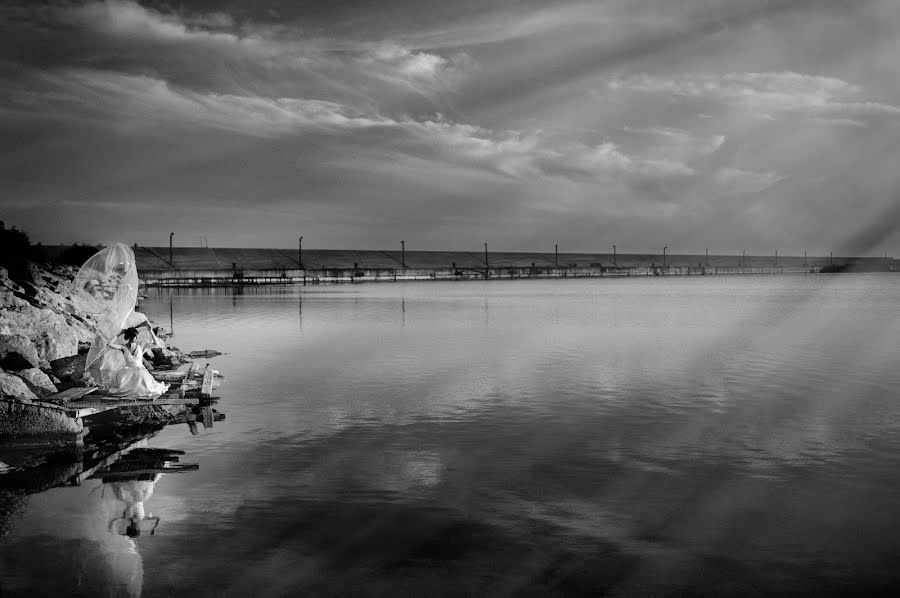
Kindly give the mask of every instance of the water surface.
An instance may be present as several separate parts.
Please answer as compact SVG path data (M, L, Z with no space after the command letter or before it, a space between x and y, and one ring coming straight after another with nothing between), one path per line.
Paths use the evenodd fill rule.
M218 407L228 418L193 437L185 425L168 427L145 442L151 447L183 450L198 471L159 478L145 507L161 518L158 530L131 540L106 528L123 507L99 480L27 496L0 543L0 585L5 595L254 595L455 596L817 594L889 591L900 583L896 545L900 526L900 408L897 403L900 306L900 278L890 275L796 276L430 283L148 291L142 309L176 334L170 343L186 350L212 348L228 353L210 362L226 375Z

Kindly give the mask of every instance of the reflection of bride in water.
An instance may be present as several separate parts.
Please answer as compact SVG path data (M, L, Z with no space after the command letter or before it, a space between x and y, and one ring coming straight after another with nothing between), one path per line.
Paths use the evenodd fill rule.
M140 596L142 592L144 569L137 541L143 534L150 536L155 534L161 520L145 510L145 504L152 496L157 482L167 473L177 473L199 469L196 464L177 464L182 451L141 447L133 449L116 462L90 477L102 481L101 499L102 511L106 516L103 520L105 538L100 542L107 568L107 578L103 583L111 595ZM110 515L121 515L109 519Z
M150 529L150 535L154 534L156 529L159 524L160 518L145 513L144 502L149 499L152 495L155 484L164 474L146 475L147 479L142 479L112 482L108 484L117 500L124 502L126 506L121 517L111 520L107 529L129 537L136 537L142 534L148 523L154 523Z
M115 499L125 504L121 517L116 517L109 522L108 529L121 535L136 537L147 531L153 535L161 519L145 512L144 504L152 496L155 485L165 473L176 473L198 469L196 464L177 464L180 451L144 448L134 450L101 474L104 493L109 489Z

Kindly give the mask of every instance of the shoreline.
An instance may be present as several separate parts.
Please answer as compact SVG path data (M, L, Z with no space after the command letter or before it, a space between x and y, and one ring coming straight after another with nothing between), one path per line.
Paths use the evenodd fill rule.
M532 268L492 268L479 271L474 269L461 270L333 269L318 271L290 270L267 270L233 271L221 270L199 271L195 270L151 272L140 273L141 285L148 288L193 288L286 285L317 285L379 283L476 281L495 280L551 280L677 277L798 275L862 273L878 273L891 274L893 270L814 267L803 269L775 266L746 268L706 267L588 268L546 269Z
M94 316L77 310L68 291L78 269L70 266L27 264L33 283L20 284L12 279L6 269L0 268L0 441L8 441L43 444L65 437L78 439L86 429L81 415L72 416L63 406L67 400L59 397L82 388L86 391L96 386L85 374L84 367L88 350L95 336L98 324ZM168 347L161 352L163 358L174 364L187 361L189 357L176 348ZM139 316L129 319L150 321L142 312L134 311Z
M314 284L448 280L536 278L540 279L595 278L638 276L688 276L848 272L900 272L900 262L890 257L814 256L731 254L613 253L510 252L482 251L352 250L183 247L147 247L134 245L133 249L140 281L147 286L199 286L288 284ZM43 250L50 259L77 248L69 246L46 246Z

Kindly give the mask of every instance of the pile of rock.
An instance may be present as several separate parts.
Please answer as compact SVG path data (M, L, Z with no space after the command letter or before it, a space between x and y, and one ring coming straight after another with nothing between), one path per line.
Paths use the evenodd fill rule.
M21 285L10 279L6 271L0 267L0 396L22 402L30 402L43 399L67 387L82 384L85 354L93 338L96 324L89 315L81 313L75 307L67 290L76 270L63 265L52 269L31 265L31 272L35 285Z

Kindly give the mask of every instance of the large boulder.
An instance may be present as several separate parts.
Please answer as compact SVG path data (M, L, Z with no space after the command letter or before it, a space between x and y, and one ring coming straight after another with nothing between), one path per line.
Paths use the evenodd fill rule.
M10 371L15 371L37 367L40 363L40 359L33 343L29 338L20 334L0 334L0 368Z
M45 372L37 368L31 368L15 372L15 375L22 379L36 395L44 397L57 393L58 389Z
M50 434L59 435L79 435L83 430L83 420L79 418L69 417L63 409L43 404L18 403L9 401L0 400L0 438L25 438Z
M38 400L38 397L31 391L23 380L18 377L5 372L0 372L0 397L6 397L14 399L18 401L28 403Z
M52 361L59 358L76 354L78 350L78 336L62 315L48 308L39 309L30 306L15 310L6 310L0 314L0 334L20 334L28 337L34 345L41 360Z
M73 329L61 315L49 309L40 310L42 318L39 324L35 328L31 338L37 347L39 356L48 361L77 354L78 350L78 337Z
M83 377L87 355L81 354L77 354L52 360L50 364L54 375L63 382L79 382Z

